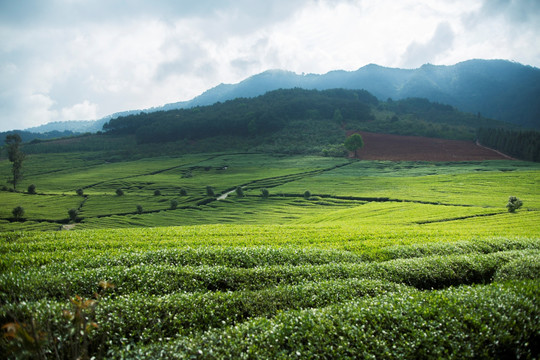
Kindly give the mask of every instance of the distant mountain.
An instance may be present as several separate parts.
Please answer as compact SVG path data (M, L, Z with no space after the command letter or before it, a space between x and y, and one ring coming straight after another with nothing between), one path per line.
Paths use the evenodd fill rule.
M46 140L62 138L77 135L73 132L68 130L63 131L59 131L55 130L42 133L33 132L21 130L11 130L13 131L0 132L0 146L5 145L5 140L7 135L18 134L21 138L22 142L32 142L38 140Z
M321 75L312 74L300 75L289 71L279 70L271 70L252 76L237 84L221 84L188 101L172 103L144 110L134 110L113 114L94 122L74 122L53 123L26 130L42 132L53 131L93 132L101 130L103 124L114 118L135 114L203 106L242 97L247 98L255 97L277 89L299 88L323 90L336 88L353 89L365 89L381 100L391 98L395 100L418 97L453 106L462 111L473 113L525 127L540 129L540 69L504 60L470 60L450 66L439 66L427 64L417 69L407 69L387 68L372 64L363 67L355 71L334 71Z
M356 71L334 71L321 75L299 75L288 71L272 70L251 77L237 84L231 85L222 84L189 101L165 105L161 110L199 106L241 97L255 97L271 90L295 87L322 90L335 88L356 89L365 89L381 100L419 97L454 106L462 111L480 114L484 116L526 127L540 128L540 69L504 60L470 60L451 66L438 66L427 64L417 69L403 69L387 68L372 64L363 67Z
M104 123L108 121L111 118L105 119L106 118L98 120L64 121L52 122L42 125L35 127L25 129L26 132L37 133L42 134L51 132L56 131L68 131L76 133L95 132L100 131Z
M136 114L143 112L143 110L132 110L128 111L120 112L109 115L98 120L76 120L52 122L39 126L26 129L23 131L34 133L44 134L46 133L58 131L68 131L74 133L88 133L86 132L94 133L102 130L104 124L114 118ZM155 110L149 108L148 110L144 110L144 112L150 112Z

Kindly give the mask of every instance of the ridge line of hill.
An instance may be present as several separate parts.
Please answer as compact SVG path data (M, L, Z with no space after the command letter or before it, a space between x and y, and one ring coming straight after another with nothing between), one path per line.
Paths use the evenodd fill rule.
M410 97L424 97L429 100L451 105L463 111L477 113L499 120L510 122L523 127L540 129L540 109L537 105L540 94L540 69L505 60L487 60L475 59L462 62L450 66L426 64L416 69L404 69L383 67L375 64L369 64L354 71L334 70L322 75L314 74L301 75L285 70L270 70L251 76L236 84L221 84L204 92L191 100L171 103L147 109L118 112L97 120L90 124L86 122L76 132L93 132L100 131L103 124L116 117L148 112L195 107L213 104L242 97L256 97L269 91L296 87L323 90L333 88L356 89L364 89L370 92L380 100L392 99L404 99ZM51 123L25 130L31 132L74 131L78 121Z

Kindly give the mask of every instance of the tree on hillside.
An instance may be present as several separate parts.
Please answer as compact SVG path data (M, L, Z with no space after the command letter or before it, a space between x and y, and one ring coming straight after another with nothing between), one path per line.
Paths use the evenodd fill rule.
M73 208L69 210L68 211L68 215L71 221L74 222L76 221L78 214L78 210L74 208Z
M363 140L360 134L355 133L347 138L344 144L345 148L350 151L354 153L355 157L358 157L358 150L362 148L364 144Z
M28 194L36 194L36 185L34 184L32 184L28 186L27 190Z
M238 186L235 191L237 196L241 198L245 196L244 192L242 188L243 187Z
M20 152L19 146L22 141L20 135L16 134L11 134L6 136L5 142L7 147L9 161L13 163L12 170L12 179L9 180L9 183L13 184L14 191L16 187L22 178L22 163L25 157L24 153Z
M15 219L17 220L21 219L24 215L24 208L20 207L22 206L17 206L12 210L12 214Z
M335 109L333 117L333 121L336 123L341 126L343 122L344 119L340 110L339 109Z
M508 209L508 211L513 213L523 205L523 202L518 198L514 196L510 196L508 202L506 206Z

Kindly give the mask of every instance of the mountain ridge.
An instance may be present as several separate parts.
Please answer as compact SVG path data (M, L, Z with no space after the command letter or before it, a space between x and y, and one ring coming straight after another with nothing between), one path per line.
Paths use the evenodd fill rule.
M413 97L419 97L456 107L460 110L478 114L524 127L540 129L540 69L506 60L492 60L472 59L452 65L441 65L425 64L416 69L405 69L385 67L375 64L368 64L354 71L333 70L324 74L298 74L287 70L273 69L251 76L236 84L222 84L207 90L200 95L190 100L171 103L143 110L130 110L109 115L96 121L98 127L116 117L146 112L162 111L203 106L243 97L252 98L273 90L299 87L297 88L325 90L334 88L355 89L365 89L382 101L390 98L398 100ZM66 128L47 128L50 130L66 130Z

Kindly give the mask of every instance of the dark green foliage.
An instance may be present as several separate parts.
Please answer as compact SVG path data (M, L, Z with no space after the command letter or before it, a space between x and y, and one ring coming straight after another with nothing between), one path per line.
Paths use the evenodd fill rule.
M180 196L187 196L187 190L185 188L181 188L179 192L180 194Z
M344 120L340 110L339 109L335 109L333 117L333 121L339 125L341 126Z
M143 206L139 204L139 205L136 206L136 210L138 214L142 214L143 212Z
M381 257L419 257L376 262L364 261L379 258L376 252L367 257L363 252L277 247L232 247L226 246L168 247L151 250L113 251L70 259L18 257L15 263L4 262L4 271L0 275L0 325L17 319L24 324L31 324L48 336L41 349L46 353L78 346L80 338L73 336L73 305L85 304L81 315L97 325L85 334L86 327L77 328L84 334L89 357L107 354L107 358L238 358L247 353L254 358L361 358L365 356L399 358L531 358L537 351L539 325L536 319L540 311L536 298L540 295L538 256L539 241L531 239L492 239L483 241L395 246ZM96 291L99 278L116 285L109 295L86 302ZM0 341L0 353L7 353L7 343ZM66 295L66 289L82 298ZM425 256L442 252L448 256ZM57 345L53 339L64 339ZM490 285L493 279L502 281Z
M518 209L523 205L523 202L518 198L514 196L510 196L508 202L506 206L509 212L514 212Z
M481 144L517 158L530 161L540 162L540 132L536 131L515 131L498 128L482 128L477 131L477 139Z
M278 311L327 306L339 301L353 300L364 297L372 297L390 293L403 296L416 291L402 285L370 280L349 279L314 283L308 282L295 286L283 286L257 291L190 293L180 293L161 296L149 296L141 297L136 294L103 301L96 310L95 320L100 326L95 332L96 339L102 338L117 346L122 344L122 339L127 332L131 338L146 343L153 339L144 335L150 334L161 337L172 337L181 334L185 336L213 328L220 328L245 321L252 317L277 315ZM48 312L47 308L38 302L29 306L23 306L16 310L23 319L26 311L32 305L34 313L43 314ZM60 323L62 311L48 315ZM148 321L151 319L161 319L158 321ZM169 315L175 313L174 317Z
M6 136L5 142L7 147L8 157L9 161L12 162L12 177L9 181L13 186L14 190L16 190L16 186L22 179L22 163L25 158L25 154L20 151L19 147L22 141L20 136L15 133Z
M37 144L46 140L54 139L71 136L75 135L75 133L67 130L63 131L51 131L43 133L31 132L27 131L15 130L16 131L2 132L0 134L0 146L5 145L5 137L9 135L19 135L23 143Z
M84 194L84 193L83 189L80 188L76 190L76 194L79 196L83 196Z
M163 295L171 292L180 291L194 292L199 291L230 291L259 290L278 285L296 285L308 281L320 281L359 278L388 281L415 287L420 290L439 289L452 286L489 283L499 268L511 261L523 257L527 251L508 251L489 254L478 254L443 256L393 260L385 262L353 263L326 263L319 265L306 264L277 266L265 265L249 268L239 268L219 265L185 266L180 267L175 264L138 264L131 266L126 273L126 266L105 266L94 268L81 268L71 271L61 278L57 277L55 268L34 268L26 272L13 275L0 275L0 301L9 301L11 292L16 292L21 299L36 300L44 297L59 298L64 296L66 286L81 296L91 296L95 290L88 285L100 278L105 278L114 283L121 284L115 291L119 295L137 291L142 294Z
M511 125L502 122L459 111L448 105L430 101L425 98L408 98L402 100L383 103L379 104L379 109L395 113L389 116L386 120L370 123L368 127L360 127L359 130L406 135L411 135L462 140L474 140L478 128L494 126L511 128Z
M507 124L475 115L462 113L450 106L431 102L422 97L382 103L365 91L337 89L321 91L313 90L289 89L273 91L256 98L241 98L204 107L137 114L113 119L105 125L107 133L97 135L88 135L24 145L26 153L39 153L94 150L106 151L108 161L115 161L168 154L207 152L211 150L227 151L231 150L292 154L322 154L326 156L343 156L342 146L347 131L365 131L403 135L415 135L450 139L473 140L479 127L510 127ZM187 169L181 177L189 177L191 173Z
M494 277L494 281L522 280L531 279L540 279L540 257L536 255L529 255L512 261L498 269Z
M19 206L17 206L12 210L12 214L15 219L21 219L24 215L25 212L23 207Z
M122 196L124 195L124 191L120 188L119 187L116 191L116 195L118 196Z
M352 152L354 152L355 157L358 157L358 150L360 150L364 145L363 139L362 138L360 134L356 133L348 137L345 141L344 145L346 149Z
M410 293L405 296L396 296L391 293L375 297L367 297L323 308L283 312L270 319L263 317L253 319L240 325L214 330L177 340L166 345L160 344L128 350L116 358L140 358L173 357L179 359L219 359L242 358L247 354L254 359L300 358L345 359L371 358L406 359L435 359L439 358L462 359L534 359L540 349L538 332L540 328L536 320L540 310L537 299L540 294L539 282L529 281L504 284L499 283L487 286L452 288L439 291Z
M28 194L36 194L36 185L34 184L32 184L28 186L27 190Z
M78 214L78 210L76 209L71 209L69 210L68 211L69 219L74 222L75 221L76 221Z
M171 210L175 210L178 206L178 201L176 199L172 199L170 202L170 208Z
M215 194L214 188L211 186L206 186L206 195L209 197L213 197L217 196Z
M236 195L241 198L245 196L242 187L238 186L235 190Z
M312 195L310 191L308 190L306 190L303 195L304 198L306 199L310 199Z
M161 191L158 189L157 188L154 192L154 196L160 196L161 195Z
M269 197L269 190L265 188L263 188L259 191L261 191L261 197L265 198L265 199Z
M346 155L347 155L347 151L343 144L336 144L334 145L328 145L322 148L321 153L322 156L329 157L342 157Z
M395 245L382 248L370 254L365 253L362 259L373 261L385 261L395 259L399 259L418 258L427 256L456 255L463 255L471 253L480 254L485 254L503 251L518 250L540 250L540 243L533 239L521 239L495 238L487 240L483 239L467 240L451 242L437 242L424 244L404 245Z
M181 139L189 139L193 140L211 137L232 135L239 136L266 136L282 129L293 120L307 120L332 119L338 108L344 121L363 122L372 120L370 105L379 103L375 97L363 90L350 90L338 89L321 91L297 89L273 91L253 99L241 98L210 106L161 112L145 113L112 119L109 123L104 125L104 130L118 134L135 134L139 143L174 141Z

